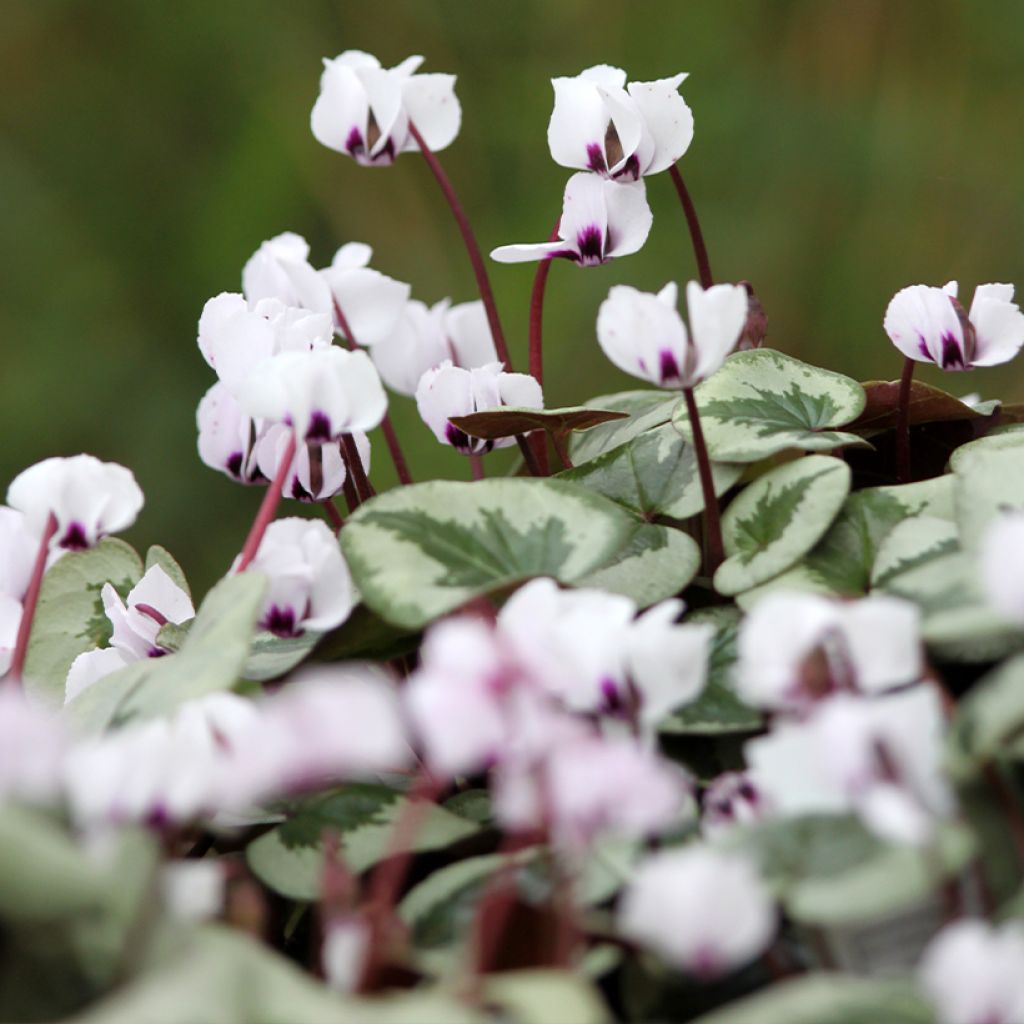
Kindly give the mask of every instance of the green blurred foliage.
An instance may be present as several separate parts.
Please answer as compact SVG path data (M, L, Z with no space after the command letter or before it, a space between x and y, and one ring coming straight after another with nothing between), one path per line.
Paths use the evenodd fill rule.
M368 49L389 65L414 52L427 55L426 69L457 72L464 115L462 135L443 156L484 246L545 239L557 214L566 172L551 162L544 137L552 99L548 79L601 61L622 65L638 80L689 70L683 92L696 114L696 136L683 168L701 216L717 278L753 281L770 316L770 344L860 378L897 375L900 362L880 328L891 293L905 284L959 278L968 296L978 281L1024 281L1024 135L1019 129L1024 80L1024 4L991 0L574 0L178 1L172 4L127 0L6 0L0 12L0 218L7 237L0 256L0 330L2 337L0 482L42 457L86 450L133 467L148 499L132 540L169 546L201 591L227 568L260 497L203 467L195 454L194 408L213 377L195 349L195 321L209 295L238 288L242 263L263 239L288 228L306 235L321 266L348 239L370 242L378 269L411 283L425 301L474 298L473 279L452 222L421 160L407 155L392 169L365 169L317 144L307 128L322 58L352 47ZM558 406L634 385L606 362L593 340L596 309L612 283L627 282L650 289L694 275L689 243L669 180L649 182L656 227L640 255L586 272L560 263L551 274L546 322L548 402ZM396 399L394 416L418 476L466 476L468 467L422 429L411 402ZM523 366L531 266L493 267L493 280L515 356ZM1022 369L1012 366L943 382L953 389L1021 399ZM393 481L383 445L377 445L374 475L380 487Z

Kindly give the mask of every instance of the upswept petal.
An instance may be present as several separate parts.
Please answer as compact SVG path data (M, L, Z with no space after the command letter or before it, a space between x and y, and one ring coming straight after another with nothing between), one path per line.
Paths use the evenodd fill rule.
M913 285L900 290L889 303L883 323L884 329L896 347L907 357L917 361L931 361L945 369L964 369L967 361L962 326L946 290L923 285Z
M596 175L584 172L570 176L564 190L562 214L559 229L560 237L566 240L566 246L577 253L581 263L591 263L602 262L609 250L610 190L620 188L628 190L635 186L629 185L619 186Z
M694 123L692 111L678 92L680 84L688 76L685 72L669 78L648 82L636 82L628 84L627 91L642 117L646 131L652 142L652 153L642 167L642 174L653 174L662 172L679 160L689 147L693 139Z
M454 91L456 76L451 74L432 73L412 76L403 83L401 91L404 107L411 123L415 125L429 148L434 151L442 150L451 144L457 136L461 125L461 107ZM410 133L403 147L403 151L414 151L420 148Z
M977 286L968 317L976 330L976 350L972 363L976 366L991 366L1004 363L1015 357L1024 343L1024 314L1013 301L1014 287L1009 284L989 284Z
M472 452L476 449L478 442L463 435L449 424L449 417L469 414L475 410L473 398L473 381L470 373L453 366L447 359L437 367L424 373L416 390L415 397L420 416L439 441L445 444L451 444L461 450ZM459 440L459 445L454 442L453 437Z
M70 702L99 680L133 663L134 659L117 647L110 647L94 650L78 655L72 663L65 684L65 703Z
M607 224L606 258L629 255L639 251L647 240L653 221L653 215L647 202L645 183L640 180L630 183L604 182Z
M329 293L342 312L358 344L370 348L389 338L396 330L411 292L411 287L370 268L343 269L333 266L320 272L321 277L328 287Z
M514 407L543 409L543 395L541 386L533 376L523 373L509 373L503 372L498 375L497 381L500 404Z
M361 145L365 145L370 108L367 92L354 68L343 62L344 54L332 61L324 60L325 68L321 77L320 92L311 112L311 129L314 136L320 143L338 152L355 156L355 139Z
M451 356L445 339L437 305L432 310L419 300L409 300L404 307L395 328L391 334L370 348L371 357L386 385L397 393L410 396L415 394L420 381L426 371L436 367Z
M614 285L599 310L597 332L599 344L610 361L625 372L660 386L677 387L682 386L689 359L689 345L686 327L675 308L667 304L666 299L674 296L675 285L667 286L658 296L642 292L628 285Z
M332 260L331 268L348 270L368 266L372 258L373 248L367 244L359 242L349 242L339 247Z
M567 246L565 242L546 242L542 243L509 244L497 247L491 251L490 257L500 263L512 263L531 262L553 257L557 255L571 255L575 258L575 252L567 252Z
M746 323L748 308L748 297L745 289L739 285L726 284L714 285L706 290L692 280L687 286L687 307L695 357L695 363L689 386L704 380L716 371L735 347Z
M595 82L585 80L580 77L554 77L552 84L554 91L554 106L547 129L547 140L553 160L562 166L604 173L607 169L607 155L605 149L605 136L609 121L609 113Z
M456 304L445 311L442 320L445 334L452 350L453 360L457 365L468 368L474 368L498 361L498 357L486 312L482 300Z
M326 284L308 261L309 246L301 236L288 231L263 243L244 266L242 278L244 295L253 308L261 299L274 298L289 306L296 306L324 314L331 314L331 296Z
M218 381L203 396L197 410L198 452L204 464L242 483L254 483L261 475L250 459L252 440L256 433L256 427L251 418L244 413L234 397L223 382Z

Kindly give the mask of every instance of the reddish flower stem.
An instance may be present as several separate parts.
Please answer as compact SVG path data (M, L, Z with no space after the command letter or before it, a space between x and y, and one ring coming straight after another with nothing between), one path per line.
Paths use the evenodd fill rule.
M341 440L343 455L349 475L351 479L360 504L375 496L375 491L368 478L356 445L354 439L351 434L343 434Z
M563 469L572 469L573 465L569 453L565 434L558 431L550 431L551 440L560 461Z
M705 560L705 570L710 577L725 558L717 498L714 489L713 477L697 406L692 388L684 388L683 392L693 436L693 441L704 500L705 523L707 536L707 548Z
M706 289L713 285L713 278L706 247L695 207L677 165L672 165L669 170L685 215L695 255L701 286Z
M912 384L915 367L915 360L906 357L900 381L896 435L897 463L897 483L910 483L911 474L909 424L909 413Z
M413 482L406 459L388 412L387 411L380 425L393 463L401 485L407 485ZM333 303L334 312L340 329L347 342L350 350L357 346L357 342L350 325L339 303L334 298Z
M41 538L25 598L14 651L10 667L9 678L17 685L21 684L32 626L45 572L50 543L56 533L58 525L56 516L51 512L48 518Z
M482 456L478 454L474 454L469 456L471 472L471 477L474 482L482 480L486 477Z
M409 131L419 147L423 157L434 176L448 203L459 228L471 263L498 355L505 365L505 370L512 371L512 365L493 293L482 254L466 213L452 184L436 156L428 146L414 123L409 121Z
M553 260L548 258L540 261L537 267L531 294L529 320L529 372L543 387L542 325L543 321L543 309L548 277ZM560 216L548 240L555 241L559 238Z
M344 519L340 513L332 499L326 499L320 502L320 503L327 517L336 533L340 531L344 525Z
M273 518L281 498L284 485L296 454L297 443L294 430L292 429L286 449L275 476L265 493L242 550L236 572L244 572L256 556L265 532Z
M343 483L342 492L345 499L350 514L356 511L360 504L359 498L353 482L351 473L347 472Z
M537 456L538 449L546 444L545 436L543 431L539 431L540 439L540 445L535 446L531 445L532 436L528 437L522 434L514 435L527 468L533 477L549 476L546 466L546 450L544 451L545 463L541 463Z

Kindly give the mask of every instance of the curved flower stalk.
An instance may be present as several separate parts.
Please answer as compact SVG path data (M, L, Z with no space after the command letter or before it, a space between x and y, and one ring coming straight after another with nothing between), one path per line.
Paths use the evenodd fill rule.
M555 100L547 135L552 158L562 166L590 171L615 179L630 180L662 172L676 163L688 149L693 137L693 114L677 90L687 76L684 72L658 81L626 83L626 71L607 65L598 65L585 70L575 77L552 78Z
M708 541L706 568L712 574L724 556L717 499L693 387L716 371L741 338L747 322L750 299L741 285L717 285L706 289L691 281L686 287L692 337L677 310L677 286L671 282L655 295L622 285L613 287L600 307L597 324L598 341L605 354L619 369L662 387L682 389L691 427L703 494Z
M556 258L566 258L580 266L593 266L639 251L647 240L653 220L643 181L621 184L589 173L579 173L572 176L566 184L557 240L539 243L503 245L493 250L490 257L499 262L513 263Z
M1014 287L1010 284L984 284L976 288L969 312L958 302L958 282L951 281L941 288L922 285L909 286L897 292L887 307L883 325L890 339L905 357L899 399L899 420L897 426L897 476L901 483L910 480L909 423L909 401L915 362L930 362L947 371L961 371L1002 364L1012 359L1024 344L1024 315L1013 301Z
M777 929L777 916L774 904L754 865L742 856L699 844L656 853L640 864L627 888L618 911L619 926L623 934L655 951L667 962L700 979L715 978L754 959L767 949Z
M425 58L413 55L391 69L383 69L376 57L361 51L349 50L332 59L325 59L318 98L311 113L311 131L323 145L350 156L363 166L388 166L403 152L417 151L420 147L409 125L413 122L431 150L443 150L455 140L461 123L461 107L454 92L455 76L448 74L415 74Z
M168 623L179 625L193 618L195 612L189 595L174 583L160 565L152 565L123 601L110 582L104 585L101 594L104 612L112 627L110 646L81 654L73 662L68 673L65 690L65 702L70 701L100 679L136 661L149 657L159 657L171 652L158 644L158 635L162 627Z
M392 390L405 396L414 396L424 373L437 368L446 361L466 370L477 369L499 361L483 303L476 301L452 305L449 299L444 299L430 307L415 299L406 304L397 327L390 336L370 349L370 355L384 382Z

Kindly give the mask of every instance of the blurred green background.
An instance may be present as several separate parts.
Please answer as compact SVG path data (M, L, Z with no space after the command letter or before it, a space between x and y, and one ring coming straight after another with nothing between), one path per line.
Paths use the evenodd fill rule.
M406 155L391 169L365 169L317 144L307 128L323 58L352 47L373 51L388 67L413 52L427 55L425 70L455 71L464 114L462 134L443 156L484 246L545 239L558 212L566 172L551 162L545 142L552 78L600 62L616 63L641 80L688 70L683 92L696 114L696 135L683 169L698 206L717 278L753 281L770 316L770 345L864 379L898 374L900 363L880 328L886 302L903 284L959 278L968 297L978 281L1024 281L1024 3L937 0L436 0L195 2L6 0L0 8L0 326L2 341L0 481L44 456L88 451L134 468L148 505L129 540L164 543L179 557L200 592L227 568L261 497L202 466L195 453L194 409L213 377L195 348L195 321L209 295L239 288L241 265L262 240L288 228L306 235L321 266L343 240L372 243L376 268L410 283L423 300L474 298L473 279L452 222L421 160ZM597 307L613 282L649 288L694 275L690 246L668 177L648 182L656 222L646 248L635 257L585 271L560 262L551 275L546 323L548 404L567 404L634 384L607 363L593 339ZM393 413L417 475L467 476L465 461L437 445L406 400L396 399ZM532 266L493 267L493 279L515 358L523 365ZM946 381L951 390L1024 399L1024 361ZM392 482L382 443L373 474L380 487Z

